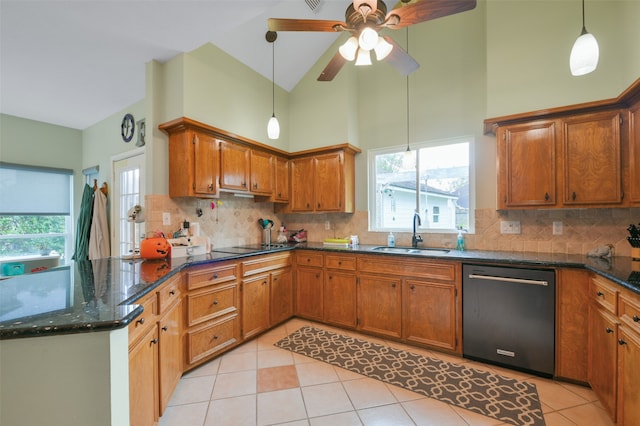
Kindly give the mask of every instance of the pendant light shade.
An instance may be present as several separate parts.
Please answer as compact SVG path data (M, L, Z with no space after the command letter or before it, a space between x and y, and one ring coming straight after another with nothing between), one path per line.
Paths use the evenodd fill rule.
M277 33L273 31L268 31L266 34L266 40L272 44L272 117L269 119L267 127L267 134L269 139L278 139L280 132L280 128L278 120L275 115L275 41L277 38Z
M357 58L355 64L357 66L365 66L372 65L370 54L370 50L366 50L362 48L359 48L358 51Z
M596 69L599 59L599 46L594 36L587 32L585 25L585 19L584 0L582 0L582 9L583 25L581 33L575 42L571 51L570 58L570 68L572 76L580 76L590 73Z
M379 61L385 59L393 49L393 46L389 43L383 38L382 37L378 37L378 41L374 49L376 55L376 59Z
M345 43L339 47L339 51L341 55L344 59L348 61L352 61L355 59L358 48L358 41L356 37L352 36Z

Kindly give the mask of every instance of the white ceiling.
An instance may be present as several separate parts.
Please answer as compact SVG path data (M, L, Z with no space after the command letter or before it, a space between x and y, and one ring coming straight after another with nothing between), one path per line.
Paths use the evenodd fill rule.
M187 52L210 42L271 80L271 46L265 39L268 17L342 20L350 0L320 0L320 8L314 12L303 0L6 0L0 0L0 112L16 116L77 129L84 129L144 98L145 94L145 64L152 60L164 62L183 52ZM289 92L339 35L332 33L286 33L277 34L275 83Z

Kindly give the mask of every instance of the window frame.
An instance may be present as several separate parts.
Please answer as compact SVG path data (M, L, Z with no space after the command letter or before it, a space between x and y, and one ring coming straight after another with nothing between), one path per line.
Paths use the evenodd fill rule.
M368 149L367 168L367 190L368 198L367 202L369 214L368 215L368 231L385 233L392 232L413 232L412 223L409 221L405 226L383 227L375 227L377 210L376 205L377 196L376 191L376 159L378 155L398 153L404 153L407 149L407 145L396 145L385 147ZM469 162L468 169L469 189L468 228L465 228L465 232L471 234L475 233L475 167L474 163L475 155L475 137L472 135L464 135L455 137L443 139L438 139L420 142L410 143L411 151L415 152L419 149L426 148L432 148L447 145L451 145L468 142L468 150ZM457 234L458 230L451 228L424 228L420 227L420 233L435 234ZM428 212L431 218L434 212ZM421 205L418 207L423 210L424 206Z

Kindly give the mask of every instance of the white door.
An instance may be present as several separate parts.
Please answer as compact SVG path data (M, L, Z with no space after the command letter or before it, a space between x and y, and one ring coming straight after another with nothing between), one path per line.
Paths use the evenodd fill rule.
M128 219L130 209L137 205L141 206L144 214L144 190L145 186L144 181L145 172L144 168L145 160L144 150L135 150L128 156L112 160L113 168L114 184L112 200L112 256L119 257L130 255L139 249L139 242L145 231L143 222L132 224Z

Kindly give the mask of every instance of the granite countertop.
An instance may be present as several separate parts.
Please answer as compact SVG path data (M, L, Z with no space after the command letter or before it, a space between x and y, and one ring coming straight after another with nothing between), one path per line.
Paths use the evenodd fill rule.
M363 245L353 248L326 247L321 243L304 243L290 246L265 248L247 246L216 249L209 254L163 260L131 260L115 258L76 262L72 265L59 267L36 273L17 276L0 281L0 340L27 337L119 329L127 325L142 312L142 307L134 303L176 273L187 267L300 248L313 250L380 255L390 255L373 250L375 246ZM490 251L451 251L445 254L427 255L401 254L415 258L442 259L455 261L493 263L520 266L580 268L590 270L640 294L640 272L636 272L630 258L615 257L610 259L594 258L578 255L500 252Z

